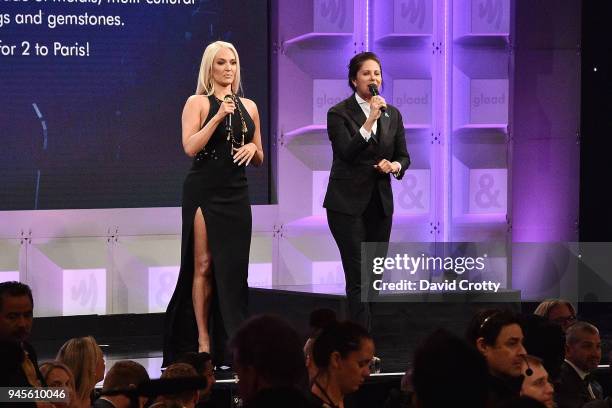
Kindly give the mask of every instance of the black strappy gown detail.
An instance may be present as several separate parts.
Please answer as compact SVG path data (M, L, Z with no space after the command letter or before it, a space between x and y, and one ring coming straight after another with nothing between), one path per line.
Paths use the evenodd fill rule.
M183 187L181 267L176 287L167 309L164 328L163 367L171 364L180 354L191 351L198 352L198 334L192 302L192 288L194 269L194 217L199 206L205 219L210 250L212 255L213 289L209 320L211 351L216 364L227 363L226 343L247 316L248 290L247 280L252 222L245 167L234 164L230 152L230 145L222 122L216 129L204 149L196 155ZM252 141L255 125L243 104L239 102L248 131L245 140L245 144ZM209 98L210 110L203 127L216 113L221 105L212 94ZM234 134L240 138L242 125L237 110L232 121Z

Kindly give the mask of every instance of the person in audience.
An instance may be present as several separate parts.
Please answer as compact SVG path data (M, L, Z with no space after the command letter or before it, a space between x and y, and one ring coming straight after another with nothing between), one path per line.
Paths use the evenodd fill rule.
M158 398L158 402L178 402L184 408L194 408L199 399L199 390L189 390L174 394L163 395ZM184 363L174 363L167 367L163 372L160 378L163 379L188 378L198 377L198 374L195 369L191 365Z
M234 368L238 377L238 392L243 401L245 407L251 408L255 407L284 406L295 408L309 407L310 403L304 392L306 381L306 370L302 346L302 340L294 328L284 320L278 317L267 315L261 315L250 318L242 325L230 343L230 347L233 352Z
M365 328L356 323L346 321L332 324L322 330L313 344L312 355L317 371L311 383L311 392L318 406L343 407L345 396L358 390L370 373L369 363L373 360L375 347L373 339Z
M527 353L523 345L523 333L517 316L509 311L489 309L475 315L468 327L466 334L469 343L475 347L486 358L489 374L489 402L494 406L511 399L519 396L522 380L522 366Z
M57 355L56 359L69 367L73 374L75 379L76 400L78 407L87 408L91 407L92 403L92 394L96 384L104 378L105 365L102 351L92 336L75 338L69 340L62 345Z
M554 400L553 396L554 392L553 386L550 380L547 372L540 359L531 355L527 355L525 358L522 369L523 373L523 380L521 388L520 395L528 397L540 402L548 408L554 408Z
M566 335L566 347L565 360L561 368L561 373L559 381L555 386L555 399L559 408L580 408L590 401L603 399L602 387L592 377L591 372L596 369L601 359L601 342L598 329L590 323L584 322L577 322L568 328Z
M1 380L3 386L30 387L39 387L44 384L44 380L39 370L35 350L27 341L31 333L33 321L33 299L31 289L23 283L11 281L0 283L0 355L3 367Z
M149 406L148 408L184 408L182 404L176 401L159 401Z
M337 322L336 312L327 308L320 308L311 312L309 320L310 334L304 346L304 353L309 382L313 379L316 374L317 370L312 358L312 347L316 338L321 330L333 323Z
M149 381L149 376L145 368L137 362L128 360L122 360L114 363L104 378L103 388L102 389L103 393L114 390L125 390L134 389L143 382ZM131 400L129 395L122 394L116 395L103 395L94 402L93 408L135 408ZM133 401L139 408L143 408L147 401L147 397L139 397Z
M48 387L56 387L68 389L68 400L62 403L58 402L54 402L53 405L57 408L76 408L75 387L74 377L70 369L64 364L58 361L51 361L41 364L40 370L44 380Z
M430 335L415 351L412 378L415 406L422 408L467 407L474 408L485 408L488 398L488 367L485 358L477 351L462 339L443 329L439 329Z
M533 314L529 314L521 317L521 325L524 335L524 346L529 354L540 359L542 364L547 372L550 380L554 382L558 379L565 354L565 334L561 326L541 316Z
M212 358L210 354L206 352L202 352L198 353L194 352L189 352L180 356L176 362L190 364L196 371L198 375L206 379L206 388L200 390L198 403L195 407L204 407L205 405L210 399L212 393L212 389L216 381L213 367Z
M509 400L507 400L498 405L492 406L492 408L546 408L546 406L540 402L530 397L524 396L516 397Z
M535 310L533 314L541 316L557 324L566 332L569 327L576 322L576 310L570 302L562 299L547 299L540 303Z

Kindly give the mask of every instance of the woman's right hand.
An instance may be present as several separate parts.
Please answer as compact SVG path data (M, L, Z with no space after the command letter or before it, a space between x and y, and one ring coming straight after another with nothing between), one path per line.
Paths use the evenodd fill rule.
M374 124L380 117L382 112L381 109L382 107L386 107L386 102L382 96L377 95L372 97L369 102L370 106L370 112L368 117L363 125L364 129L368 132L371 132Z
M376 121L381 115L381 108L386 108L387 105L385 100L382 96L378 95L374 96L370 99L370 114L368 119L370 119Z
M226 118L225 117L229 114L234 114L234 112L236 108L233 98L229 97L224 97L224 101L220 104L220 107L216 114L219 118L220 119Z

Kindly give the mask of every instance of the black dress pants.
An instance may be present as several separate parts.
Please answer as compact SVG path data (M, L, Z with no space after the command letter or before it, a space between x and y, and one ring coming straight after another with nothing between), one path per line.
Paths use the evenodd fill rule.
M354 322L358 323L371 332L371 322L370 303L362 301L361 295L363 291L371 290L362 284L361 273L361 242L380 242L385 243L382 256L386 256L387 245L389 241L392 223L392 215L385 215L383 209L378 189L374 188L368 205L362 215L350 215L327 209L327 220L332 234L338 246L341 257L345 278L350 318ZM380 253L380 249L376 251Z

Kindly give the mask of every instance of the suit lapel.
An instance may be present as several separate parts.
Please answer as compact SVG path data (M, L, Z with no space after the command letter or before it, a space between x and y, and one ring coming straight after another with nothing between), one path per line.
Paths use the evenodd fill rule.
M367 118L355 98L354 94L348 98L347 103L347 109L349 116L356 124L358 129L363 125Z
M386 140L389 133L390 122L390 118L386 115L389 115L385 112L386 113L382 113L378 121L379 122L378 129L378 139L382 145L384 143L386 144L387 140Z

